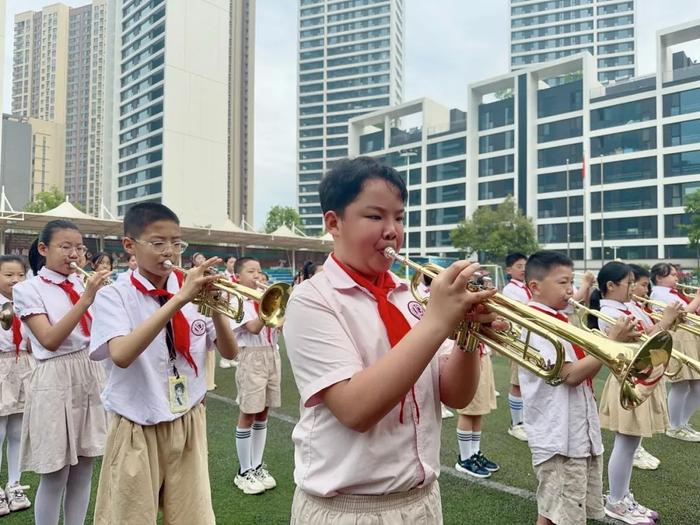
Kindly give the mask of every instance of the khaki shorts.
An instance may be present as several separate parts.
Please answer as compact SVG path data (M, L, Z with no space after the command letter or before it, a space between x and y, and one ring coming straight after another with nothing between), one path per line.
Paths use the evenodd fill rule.
M101 469L93 522L97 525L156 525L159 506L163 512L163 523L169 525L215 525L215 520L212 505L208 466L208 451L206 429L206 411L201 403L178 419L149 426L142 426L118 415L113 416Z
M247 414L256 414L264 411L266 407L281 407L281 362L279 353L274 347L245 347L240 349L239 356L239 364L236 371L236 382L238 393L240 412Z
M556 455L543 463L534 467L534 471L539 483L536 496L539 514L547 518L558 525L585 525L588 519L600 519L604 518L602 486L602 455L583 458L571 458L560 455Z
M365 495L340 495L328 498L309 495L297 487L294 495L290 525L353 525L357 524L370 525L403 525L408 524L433 525L442 525L443 521L439 486L437 480L430 485L405 492L386 495L369 496Z

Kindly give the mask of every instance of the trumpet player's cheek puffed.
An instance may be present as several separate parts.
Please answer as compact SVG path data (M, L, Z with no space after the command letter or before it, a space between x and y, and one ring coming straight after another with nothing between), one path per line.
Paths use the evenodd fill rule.
M573 296L573 268L561 265L555 267L544 276L537 276L528 280L528 285L533 295L533 300L556 310L564 310L568 304L568 300Z
M391 268L392 261L384 255L384 250L388 245L398 251L402 245L404 226L404 203L399 189L387 181L379 178L368 178L363 184L360 192L353 201L348 204L342 212L328 211L325 217L327 230L335 237L335 253L339 260L348 265L372 281Z
M140 273L158 287L164 283L171 270L162 264L168 259L176 265L180 265L179 254L174 252L172 244L182 240L180 227L177 222L170 220L157 220L141 227L135 226L133 231L125 231L123 245L128 254L134 254ZM151 242L166 242L166 247L163 253L158 253L152 247Z

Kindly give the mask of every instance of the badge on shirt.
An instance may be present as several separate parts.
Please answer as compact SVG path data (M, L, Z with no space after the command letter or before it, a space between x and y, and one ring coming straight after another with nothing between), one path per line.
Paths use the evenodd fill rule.
M425 310L423 306L419 303L415 301L408 302L408 309L411 314L416 318L420 320L425 315Z
M187 384L187 377L184 375L180 375L176 376L169 376L169 394L170 408L172 413L179 413L186 412L189 407L189 402Z

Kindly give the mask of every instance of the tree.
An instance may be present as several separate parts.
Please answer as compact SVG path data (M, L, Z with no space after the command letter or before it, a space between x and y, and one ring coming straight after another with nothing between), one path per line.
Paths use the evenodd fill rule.
M65 201L65 194L55 187L53 187L48 191L39 192L35 196L34 201L30 202L25 205L24 211L35 213L42 213L55 208ZM82 211L82 207L78 204L74 204L74 206Z
M289 207L274 205L268 212L265 225L265 233L271 233L282 225L285 225L291 228L292 225L303 232L304 230L303 224L300 216L296 209Z
M475 211L471 218L465 219L450 234L451 240L454 246L465 251L468 257L477 252L482 263L496 263L500 264L508 253L517 251L529 254L539 249L534 226L531 219L525 216L516 206L513 198L509 195L503 202L495 207L482 207Z
M683 224L683 230L687 232L688 236L688 245L691 249L695 247L696 255L696 263L699 273L700 271L700 190L698 190L687 196L685 200L685 209L688 219L688 224Z

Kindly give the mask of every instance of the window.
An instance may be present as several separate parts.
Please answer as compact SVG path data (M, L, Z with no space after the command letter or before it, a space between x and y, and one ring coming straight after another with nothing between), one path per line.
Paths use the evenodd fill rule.
M575 137L581 136L582 132L582 117L576 117L574 118L538 125L538 143L560 140Z
M605 240L631 239L652 238L657 237L657 217L655 216L632 217L611 219L605 219ZM600 240L601 236L601 232L600 219L591 221L592 235L593 240Z
M542 199L538 201L538 218L565 217L567 216L567 197L560 197L558 198ZM572 196L568 198L568 216L579 216L583 214L583 196Z
M514 170L514 155L510 154L505 156L495 157L479 160L479 177L485 176L496 175L507 173L512 173Z
M456 224L462 221L465 217L465 207L461 206L454 207L448 207L437 209L432 209L426 210L426 225L429 226Z
M495 102L479 105L479 130L483 130L495 128L513 124L514 120L514 101L513 96L509 98Z
M663 100L664 116L672 116L700 111L700 88L684 91L667 95L664 95Z
M656 187L632 187L619 190L607 190L604 192L605 212L614 211L627 211L641 209L657 208L657 194ZM601 203L600 200L600 192L595 192L591 194L591 212L600 212Z
M686 197L700 190L700 181L695 181L686 183L665 185L664 188L664 203L666 207L678 207L685 206L686 202Z
M488 135L479 137L479 153L485 153L503 150L506 149L512 149L514 146L514 131L510 130L505 132Z
M567 189L566 179L567 173L566 171L553 172L555 173L538 174L538 193L544 193L560 191L566 191ZM583 186L583 178L580 169L569 169L569 184L568 189L571 190L581 189Z
M665 257L667 260L672 259L683 259L681 258L690 259L695 259L697 255L696 250L689 247L689 246L685 244L683 245L673 245L665 247Z
M656 103L653 97L648 99L640 100L612 106L596 109L591 111L591 129L593 130L605 128L650 120L656 118Z
M605 252L605 258L608 259L619 258L628 261L643 259L657 259L658 247L654 245L640 246L610 246L606 241ZM592 248L592 253L593 259L601 259L601 248Z
M568 160L569 164L574 164L582 161L582 144L579 143L538 150L538 167L541 168L556 166L566 165Z
M591 138L591 157L597 157L601 155L610 155L643 151L656 148L656 129L653 127L637 130L624 132L598 137Z
M464 200L466 196L466 188L465 184L454 184L456 185L451 185L429 188L427 190L427 204L432 204L445 202L458 201Z
M466 138L459 138L437 143L429 144L427 156L428 160L431 160L465 154L466 150Z
M657 158L654 156L650 157L636 158L622 161L608 162L604 162L603 166L603 170L605 178L604 182L605 184L654 179L657 177ZM597 164L592 164L590 168L591 176L591 183L594 185L600 184L600 178L601 166L598 160Z
M679 214L665 215L664 220L665 237L683 237L687 239L688 233L685 227L690 225L690 218L688 214L682 213L684 214Z
M664 156L664 176L672 176L691 175L700 173L700 150L694 150L685 152L667 155Z
M513 195L513 179L506 179L479 183L478 190L479 200L483 200L499 198L504 198L509 195Z
M466 178L466 164L464 160L448 163L429 166L427 168L427 182L435 182L459 178Z
M665 125L664 126L664 146L668 147L695 143L700 142L700 119Z
M452 246L450 235L450 230L441 230L437 231L426 231L426 247L435 247Z
M538 91L537 98L538 118L541 118L558 114L565 113L582 109L583 103L583 89L581 80L574 81Z
M583 242L583 223L579 222L574 222L567 224L546 224L538 225L538 242L545 244L552 243L567 243L567 225L568 226L570 238L568 240L570 242Z

